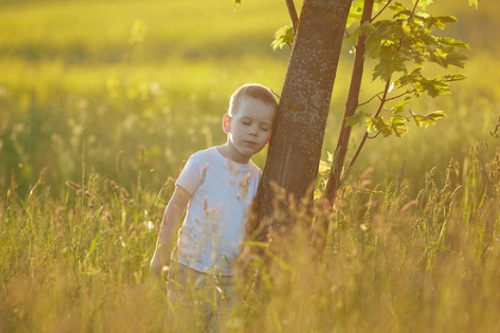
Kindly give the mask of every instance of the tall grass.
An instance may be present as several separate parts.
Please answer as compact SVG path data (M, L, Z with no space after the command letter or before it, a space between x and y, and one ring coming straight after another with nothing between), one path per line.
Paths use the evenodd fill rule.
M375 194L361 190L370 180L368 173L360 180L358 190L344 194L336 212L326 217L331 221L328 246L320 261L308 238L311 221L300 209L276 213L275 219L288 219L288 232L272 232L270 242L248 271L241 286L244 303L221 324L229 331L268 332L356 332L369 330L376 332L468 332L472 331L495 332L500 326L496 314L499 310L500 294L496 288L500 266L500 248L497 237L500 227L500 153L489 163L478 159L477 147L472 147L469 156L463 161L452 162L446 170L431 169L425 176L425 184L416 197L410 196L404 183L399 189L392 185ZM97 332L140 331L178 332L182 324L176 316L176 305L166 300L163 285L149 277L148 264L164 206L172 191L172 180L166 182L158 193L146 190L130 193L118 183L107 180L95 173L88 173L81 184L67 183L64 200L52 198L42 176L27 196L19 197L14 185L1 197L0 272L1 290L0 329L9 332L66 331L93 331ZM441 173L446 182L439 187L434 179ZM315 217L320 219L325 212L318 206Z

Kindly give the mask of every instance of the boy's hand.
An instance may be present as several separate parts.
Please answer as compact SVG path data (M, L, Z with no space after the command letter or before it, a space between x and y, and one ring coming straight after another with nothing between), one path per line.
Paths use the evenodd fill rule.
M165 210L159 235L157 242L156 249L150 264L150 270L153 275L159 278L165 278L170 264L170 256L172 244L171 243L175 233L181 221L181 219L191 198L191 194L187 190L180 186L176 186L173 194Z
M156 252L152 259L150 265L150 271L152 275L158 278L163 278L161 279L165 280L167 275L169 262L164 263L163 264L159 258L159 254L158 256Z

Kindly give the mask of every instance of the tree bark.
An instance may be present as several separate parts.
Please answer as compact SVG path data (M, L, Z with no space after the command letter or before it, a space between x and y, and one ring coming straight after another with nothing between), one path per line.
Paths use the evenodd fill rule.
M307 194L316 181L324 134L336 72L340 54L344 31L351 3L351 0L305 0L299 19L297 32L280 101L278 113L276 117L263 176L256 199L256 213L249 224L250 237L255 240L264 240L269 222L268 217L272 217L274 209L273 197L274 199L273 183L284 189L297 202L305 198L312 198L312 191Z

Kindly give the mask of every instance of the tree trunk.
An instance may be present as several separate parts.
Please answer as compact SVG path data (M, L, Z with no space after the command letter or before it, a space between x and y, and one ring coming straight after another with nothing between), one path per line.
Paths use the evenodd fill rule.
M347 18L352 0L305 0L301 12L295 41L280 101L279 111L275 121L262 181L256 199L256 214L251 220L249 228L252 233L251 238L257 240L264 240L267 230L268 222L264 219L273 215L273 182L282 188L297 201L304 199L314 184L317 176L324 134L337 67Z

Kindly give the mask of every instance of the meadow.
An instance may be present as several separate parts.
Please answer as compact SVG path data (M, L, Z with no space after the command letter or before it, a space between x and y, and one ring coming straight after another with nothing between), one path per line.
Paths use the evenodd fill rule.
M186 332L184 318L175 317L176 304L169 303L163 285L149 275L148 267L163 212L183 163L194 151L225 142L221 121L233 89L246 82L261 82L279 94L283 85L290 50L273 51L270 46L275 29L289 22L284 1L246 0L235 12L232 1L89 0L15 1L1 0L0 13L0 332ZM444 31L471 44L465 70L468 80L452 84L452 94L437 99L423 98L412 106L418 114L444 109L449 117L426 129L411 127L406 137L370 140L352 171L335 214L315 206L315 219L329 218L328 248L320 260L305 236L311 219L298 207L286 213L294 218L288 238L274 237L247 273L242 287L246 300L222 323L225 332L497 332L499 328L500 228L500 67L496 56L500 47L494 43L500 11L493 2L480 3L478 11L464 1L436 0L437 10L460 20ZM342 53L323 150L324 160L335 147L352 65L352 56L347 46ZM369 64L362 98L369 99L379 87L370 81ZM354 129L352 149L365 128ZM264 167L265 151L255 157L256 164Z

